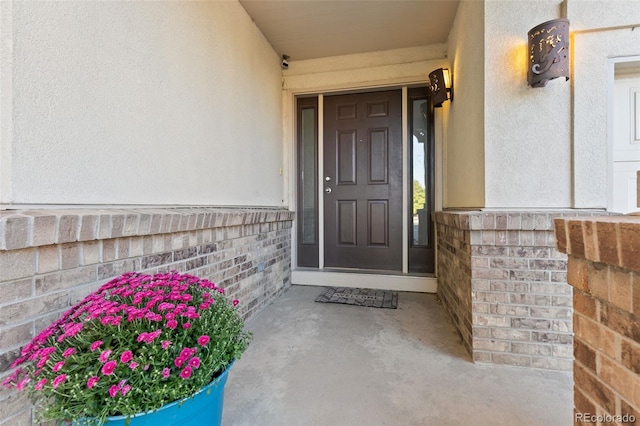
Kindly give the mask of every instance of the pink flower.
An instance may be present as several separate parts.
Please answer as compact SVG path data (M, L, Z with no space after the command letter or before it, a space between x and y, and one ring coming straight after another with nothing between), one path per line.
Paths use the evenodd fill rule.
M129 363L129 361L131 361L133 357L133 355L132 351L128 350L124 352L123 352L120 358L120 361L123 363Z
M66 358L70 357L71 356L76 353L77 353L77 350L74 348L67 348L63 353L63 357Z
M89 378L87 382L87 387L90 389L94 387L96 383L100 380L99 377L95 376L93 376Z
M40 368L44 367L47 362L49 358L49 356L44 356L40 358L37 364L37 367Z
M102 345L103 341L99 340L95 341L91 344L90 349L91 351L95 351L97 349Z
M159 337L162 332L162 330L161 329L157 329L157 330L148 334L146 342L148 343L152 343L157 337Z
M121 390L122 395L124 396L131 390L131 386L127 384L128 385L123 386Z
M61 374L54 379L52 383L53 388L56 388L65 381L67 376L65 374Z
M174 308L175 305L171 303L165 302L158 304L158 310L161 311Z
M179 356L174 359L174 365L179 368L183 367L181 366L185 363L186 359Z
M24 388L29 381L30 383L30 379L29 377L25 377L25 378L18 382L16 386L16 388L20 391L24 390Z
M170 369L166 367L162 370L162 374L163 378L168 378L170 374Z
M207 345L210 340L210 337L207 335L203 335L198 338L198 344L204 347L206 345Z
M192 367L196 369L199 368L200 364L200 360L198 357L194 357L190 359L188 363L190 367Z
M102 367L101 372L105 375L112 375L117 365L117 362L115 361L109 361Z
M178 324L176 320L172 319L168 321L167 320L166 327L172 330L176 328Z
M168 349L172 342L167 340L163 340L165 341L162 341L161 345L164 350Z
M184 328L182 329L187 329L191 327L191 324L189 322L185 322L187 323L184 323L182 327Z
M83 323L70 323L65 326L65 332L68 336L73 337L79 333L82 329L83 327Z
M114 398L118 393L120 389L119 388L117 385L112 385L109 389L109 391L108 391L111 398Z
M36 384L34 388L38 391L42 389L47 382L47 379L45 378L43 378Z
M186 380L187 379L192 375L192 370L190 367L186 367L181 371L180 376L181 378Z
M110 355L112 352L112 350L106 350L102 352L99 357L100 362L105 363L108 359Z
M64 361L60 361L56 363L52 369L53 372L57 372L64 366L65 362Z
M140 365L137 362L133 361L129 364L129 368L133 370L134 370Z
M190 357L194 355L197 352L194 347L194 349L186 347L187 348L183 348L180 354L180 357L185 359Z
M139 342L146 341L147 339L148 334L147 332L143 332L139 334L137 338L137 342Z
M236 307L240 302L240 301L236 299L232 301L233 306Z

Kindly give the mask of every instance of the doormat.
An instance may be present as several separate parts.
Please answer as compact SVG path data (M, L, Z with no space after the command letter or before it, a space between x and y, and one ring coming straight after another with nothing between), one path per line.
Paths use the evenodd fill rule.
M314 302L346 304L369 307L396 309L397 307L398 294L396 291L352 288L342 288L328 287L325 291L316 298Z

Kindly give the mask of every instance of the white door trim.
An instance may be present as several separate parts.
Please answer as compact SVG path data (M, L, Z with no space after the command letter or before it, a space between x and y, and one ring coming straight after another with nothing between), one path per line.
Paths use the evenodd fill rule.
M404 243L403 254L403 273L391 274L372 274L366 273L325 271L324 266L324 224L323 185L319 185L318 217L319 245L319 270L297 269L297 219L294 219L292 230L292 284L303 285L340 285L345 287L356 286L371 288L382 288L400 291L408 291L437 293L437 276L427 276L407 275L408 265L408 246ZM289 153L288 191L284 191L288 196L286 202L295 211L297 204L297 165L296 126L296 96L317 94L318 98L318 179L320 184L324 183L323 158L323 93L348 92L359 92L364 93L368 91L402 89L403 95L403 185L407 185L407 178L404 173L408 173L407 164L408 160L407 123L408 118L407 107L408 87L417 83L425 84L426 80L420 81L407 81L353 88L349 90L343 87L328 87L324 90L316 90L284 89L285 104L291 112L290 116L285 113L284 134L291 137L283 143ZM435 210L441 210L443 201L443 170L442 165L444 136L442 115L436 113L435 122ZM403 208L407 209L407 188L403 189ZM403 214L403 221L407 221L407 214ZM402 234L408 244L408 235ZM403 229L408 228L404 222Z
M614 204L614 146L614 128L613 121L615 98L614 100L615 84L615 68L617 63L634 62L640 62L640 56L628 56L624 57L608 58L607 81L607 154L608 158L607 171L607 210L612 211Z
M350 272L318 271L312 270L299 270L292 270L292 284L299 285L343 287L358 288L367 288L400 291L431 293L437 293L437 279L432 277L401 275L374 274Z

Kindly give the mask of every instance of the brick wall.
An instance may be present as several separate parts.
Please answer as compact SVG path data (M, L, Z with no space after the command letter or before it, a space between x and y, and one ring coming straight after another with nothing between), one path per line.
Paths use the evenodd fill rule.
M487 212L452 211L435 213L438 249L438 294L470 353L475 361L558 370L570 370L572 366L572 289L566 282L566 256L555 249L553 218L566 214L576 216L576 212L519 212L515 211Z
M640 424L640 216L627 215L602 218L577 218L556 220L557 244L560 251L568 254L568 281L574 288L573 304L574 308L574 400L575 424L581 424L586 415L609 416L610 424ZM625 422L624 415L636 417L634 422Z
M192 208L188 209L70 210L0 211L0 381L8 372L8 368L17 356L21 347L66 309L110 279L128 271L152 273L174 270L190 273L208 279L225 288L229 296L241 300L240 313L246 318L251 317L290 286L290 238L293 213L285 210ZM31 408L26 396L0 387L0 425L31 425Z
M461 338L463 344L469 353L473 353L472 346L473 341L472 324L472 294L471 261L471 249L469 233L469 216L460 214L444 214L437 212L436 218L437 247L438 295L445 309L450 316Z

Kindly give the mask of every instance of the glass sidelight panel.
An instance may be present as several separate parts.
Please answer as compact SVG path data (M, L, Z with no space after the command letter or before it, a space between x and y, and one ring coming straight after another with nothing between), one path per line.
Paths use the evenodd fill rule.
M433 273L435 256L433 224L430 217L435 205L434 169L434 111L431 99L426 88L413 88L408 90L409 152L409 159L410 171L409 176L408 227L407 231L409 235L408 260L409 272L418 273Z
M427 99L414 99L412 102L412 147L411 151L412 155L412 162L411 175L412 189L411 194L412 202L411 206L412 210L411 224L412 228L411 237L411 246L421 246L428 245L429 239L429 204L427 201L427 189L429 181L429 168L428 159L429 159L427 131L428 126L427 115L428 103Z
M316 131L315 112L315 108L303 108L301 111L301 139L300 143L301 151L301 179L302 183L301 187L302 209L301 225L302 229L302 243L308 243L312 244L316 243L316 230L317 226L316 207L316 182L317 178L315 137Z
M318 101L317 97L297 98L297 114L298 188L297 218L298 222L298 266L318 267L318 180L317 176L318 170L318 118L317 109Z

